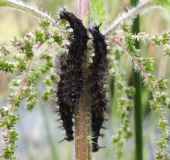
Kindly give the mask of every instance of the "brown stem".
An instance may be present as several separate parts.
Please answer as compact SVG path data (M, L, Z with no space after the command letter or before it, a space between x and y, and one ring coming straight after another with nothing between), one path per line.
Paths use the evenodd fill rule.
M86 93L84 92L85 93L84 96L80 97L80 99L79 104L75 106L75 159L78 160L91 160L91 140L89 141L88 135L89 137L91 130L89 110L88 106L90 106L88 101L87 98L87 91Z
M86 137L87 139L86 134L86 108L84 100L85 101L81 96L80 101L80 105L76 105L75 108L75 138L76 136L75 145L75 152L76 150L75 154L76 160L85 160L86 158L86 151L87 153L86 148L87 148L86 145Z
M87 63L84 63L83 65L83 69L84 71L83 76L84 86L82 94L79 100L79 104L75 105L74 111L75 119L75 159L78 160L91 160L91 117L91 107L90 103L89 90L90 90L87 84L87 80L86 80L88 72L87 65ZM78 0L78 15L77 15L79 19L83 19L87 11L89 11L89 8L90 0ZM86 59L83 61L86 62L88 62L88 55L86 55Z
M75 117L75 159L78 160L90 160L92 159L91 154L92 149L91 148L91 101L89 93L90 93L90 89L88 83L87 77L88 73L88 63L83 63L83 76L84 86L82 92L82 94L79 100L79 102L75 107L74 111ZM88 58L89 58L87 52L86 53L86 58L84 61L84 62L88 62L89 61Z

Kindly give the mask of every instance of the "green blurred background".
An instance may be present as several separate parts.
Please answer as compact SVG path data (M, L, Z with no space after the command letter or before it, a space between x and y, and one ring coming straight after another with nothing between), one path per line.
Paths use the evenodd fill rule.
M15 154L20 160L74 160L74 142L69 143L66 141L59 143L58 142L63 139L64 131L61 131L58 127L60 124L56 121L57 117L53 112L53 102L43 103L40 98L37 106L30 112L25 109L25 102L21 103L18 113L20 116L20 120L16 125L17 131L19 134L19 139L17 142L17 148ZM8 8L0 8L0 45L10 45L10 40L13 40L14 36L18 38L23 37L25 33L38 27L38 20L27 14L15 11ZM156 124L158 121L158 116L157 111L151 111L148 105L148 100L151 96L147 89L147 86L143 86L142 93L143 115L144 160L152 160L157 149L155 142L159 139L160 135L159 131L157 129ZM117 148L111 141L112 134L113 136L119 124L119 119L116 110L116 106L113 99L110 100L114 103L109 105L108 106L108 112L107 116L110 120L104 125L108 128L102 132L106 135L101 139L100 137L99 143L102 146L106 146L106 148L102 149L98 152L93 154L93 160L111 160L116 159ZM154 35L170 30L170 24L168 9L155 9L141 15L141 32L146 32ZM153 57L156 62L154 66L155 68L154 74L160 78L165 78L169 79L170 75L169 69L170 65L170 58L166 56L164 58L163 47L154 47L147 39L145 42L141 42L141 48L143 56ZM60 7L67 6L70 11L77 14L77 1L59 0L56 1L52 0L42 0L40 1L36 0L25 1L25 2L36 5L37 7L46 11L57 20L57 12ZM105 22L102 26L104 30L118 15L124 11L127 11L127 7L129 7L129 0L104 0L107 17ZM0 71L0 107L6 106L7 102L7 97L9 94L8 84L12 78L16 77L18 74L10 74L6 75L4 72ZM127 83L131 84L131 60L127 60L127 56L123 55L120 63L126 76ZM125 153L124 158L127 160L134 160L134 135L132 138L125 144L124 149ZM133 131L134 126L133 108L129 112L130 125ZM43 83L37 86L38 91L42 93ZM169 111L165 109L165 114L168 118L170 114ZM0 132L1 142L2 142L2 138L3 132ZM2 143L0 149L5 145ZM168 89L170 85L168 80ZM117 97L122 95L116 95Z

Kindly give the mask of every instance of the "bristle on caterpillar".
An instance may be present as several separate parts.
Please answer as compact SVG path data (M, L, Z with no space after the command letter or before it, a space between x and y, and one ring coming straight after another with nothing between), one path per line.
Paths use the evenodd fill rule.
M92 58L92 62L89 67L90 72L89 75L90 85L90 89L92 97L91 104L91 112L92 122L91 120L92 126L92 150L93 152L97 152L100 148L104 148L98 145L98 139L101 134L100 133L100 129L103 128L104 117L104 113L106 110L107 100L106 95L106 91L104 87L105 81L105 77L107 74L108 67L107 52L108 54L107 46L104 35L101 34L99 30L99 27L101 27L96 25L96 23L89 28L89 32L91 33L93 37L93 41L94 53L95 54Z

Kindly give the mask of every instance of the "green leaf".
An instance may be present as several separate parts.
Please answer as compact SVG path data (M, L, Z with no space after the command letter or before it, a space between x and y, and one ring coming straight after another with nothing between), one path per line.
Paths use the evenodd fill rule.
M15 65L13 63L9 62L6 61L2 59L2 61L0 58L0 70L7 72L11 72L12 73L15 67Z
M102 0L91 0L91 4L92 18L93 22L97 23L98 25L104 22L106 18L105 15L106 17L106 13L104 8L104 4Z
M57 44L60 45L62 44L62 37L60 36L55 32L53 36L52 37Z
M51 80L48 78L47 77L44 81L44 82L47 86L51 86Z
M37 30L36 29L35 34L36 41L38 41L42 43L45 42L45 37L42 31L41 30Z

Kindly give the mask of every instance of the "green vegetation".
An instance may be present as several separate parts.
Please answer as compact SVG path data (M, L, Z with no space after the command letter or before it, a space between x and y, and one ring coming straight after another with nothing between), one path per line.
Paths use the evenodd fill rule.
M166 160L170 159L168 150L170 141L169 118L170 99L168 99L170 83L168 80L170 75L168 71L170 50L170 31L167 29L170 24L168 20L166 10L170 6L170 2L164 0L160 1L154 0L142 1L139 3L135 0L127 1L125 3L118 1L112 2L108 0L91 0L90 7L90 11L87 6L84 21L101 25L100 29L105 36L108 45L109 53L108 57L109 61L109 71L106 88L108 88L108 112L106 116L109 120L106 124L107 129L102 131L105 135L104 139L106 148L100 150L96 153L91 155L90 149L91 149L90 135L87 136L87 154L88 160L94 159L125 159L129 160L133 159L140 160L147 159ZM0 134L4 141L1 149L0 158L9 160L24 159L21 154L25 153L25 157L32 160L37 159L58 159L71 160L78 151L75 149L75 154L71 153L71 147L74 148L74 143L69 143L65 142L58 144L61 139L62 135L56 126L59 126L56 121L58 117L52 113L52 105L56 107L55 91L57 82L59 77L59 57L63 52L67 52L68 39L69 33L66 21L61 21L56 24L57 19L54 10L59 9L59 5L54 9L55 0L53 5L46 1L43 4L47 9L51 8L52 17L35 7L19 1L9 0L0 0L0 12L3 7L9 7L5 9L5 15L9 8L19 11L27 13L35 18L35 21L27 17L22 18L19 12L9 12L8 20L12 20L14 15L16 15L15 21L19 34L15 35L15 28L10 25L4 27L6 34L12 30L14 39L12 41L10 35L8 41L1 35L0 58L0 96ZM90 38L87 53L91 62L92 45L92 41ZM89 101L82 98L83 106L88 106L84 111L89 117L88 110ZM24 118L33 113L35 118L31 118L22 126ZM28 136L35 140L35 148L29 144ZM45 129L41 132L39 121L43 121ZM70 12L75 9L70 3L67 7ZM0 30L5 22L5 16L1 19ZM45 146L46 150L40 157L42 145ZM30 123L34 126L35 134L30 129ZM42 132L46 134L47 143L44 141ZM21 141L24 148L21 152L20 146ZM129 3L131 6L129 10L125 9ZM89 97L88 92L81 96ZM62 1L60 6L68 4ZM23 111L24 106L29 112ZM29 26L34 23L33 29ZM36 111L40 110L39 117ZM90 126L89 118L87 123ZM162 12L158 12L161 7ZM121 8L119 12L117 8ZM152 18L156 15L156 19ZM90 63L86 61L84 63Z

